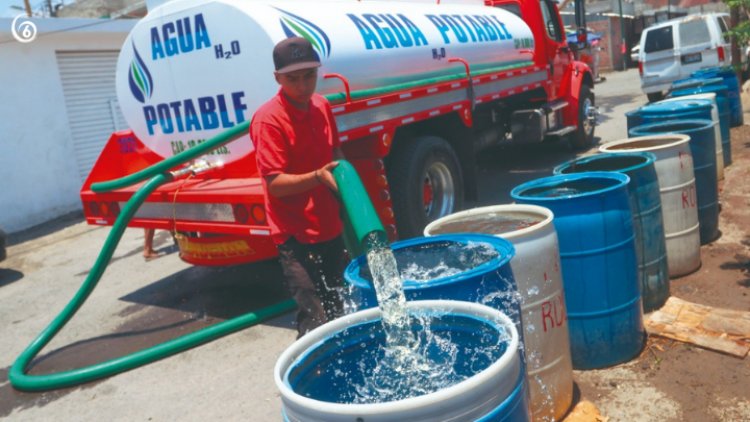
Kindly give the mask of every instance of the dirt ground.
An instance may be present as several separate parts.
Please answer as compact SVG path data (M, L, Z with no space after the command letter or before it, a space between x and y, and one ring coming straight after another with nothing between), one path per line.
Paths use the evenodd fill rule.
M667 339L651 336L639 357L628 363L603 370L575 371L578 399L582 398L594 402L604 416L612 421L750 421L750 357L742 359ZM720 182L720 238L701 248L702 265L699 270L687 276L671 280L671 295L699 304L750 312L750 204L750 126L742 126L731 130L733 164L725 169L725 179Z

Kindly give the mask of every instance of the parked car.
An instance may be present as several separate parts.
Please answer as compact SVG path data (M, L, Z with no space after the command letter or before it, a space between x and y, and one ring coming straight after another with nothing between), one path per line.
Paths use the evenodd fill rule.
M636 63L639 61L639 57L640 45L635 45L635 46L631 48L630 54L630 58L632 63Z
M6 234L0 227L0 261L3 261L6 257L7 256L6 251Z
M731 48L728 30L728 13L711 13L702 15L692 15L663 22L645 29L641 35L638 58L642 89L647 95L650 101L657 101L663 98L673 81L689 77L694 71L704 68L731 65Z

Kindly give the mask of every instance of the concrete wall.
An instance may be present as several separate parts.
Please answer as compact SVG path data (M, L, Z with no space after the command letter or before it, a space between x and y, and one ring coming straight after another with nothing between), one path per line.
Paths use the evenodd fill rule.
M119 50L135 21L104 21L77 19L34 19L38 29L38 35L34 41L24 44L15 40L10 33L12 19L0 18L0 227L11 233L36 225L81 208L79 197L80 181L73 149L73 145L55 51Z

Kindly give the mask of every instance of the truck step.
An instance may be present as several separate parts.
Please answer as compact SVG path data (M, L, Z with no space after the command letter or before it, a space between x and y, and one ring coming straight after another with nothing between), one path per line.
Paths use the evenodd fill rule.
M547 135L550 136L563 136L575 131L577 127L574 125L570 126L567 126L552 132L548 132Z
M560 110L568 106L569 105L568 101L564 100L555 100L555 101L548 103L545 107L548 114L552 112L555 112Z

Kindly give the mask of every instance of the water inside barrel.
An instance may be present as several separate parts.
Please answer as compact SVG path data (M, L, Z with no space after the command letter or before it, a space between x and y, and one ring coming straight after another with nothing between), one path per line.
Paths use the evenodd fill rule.
M441 224L432 230L432 234L468 233L499 234L507 233L531 227L543 221L546 218L536 213L515 212L490 212L459 217Z
M393 251L401 278L405 280L425 282L455 275L468 271L495 259L502 258L497 250L489 243L479 242L438 241L399 249ZM365 264L360 269L360 277L367 280L372 280L369 265Z
M521 193L524 197L545 198L549 198L570 197L594 192L618 185L620 182L614 179L592 177L581 179L564 181L546 186L541 186L528 189Z

